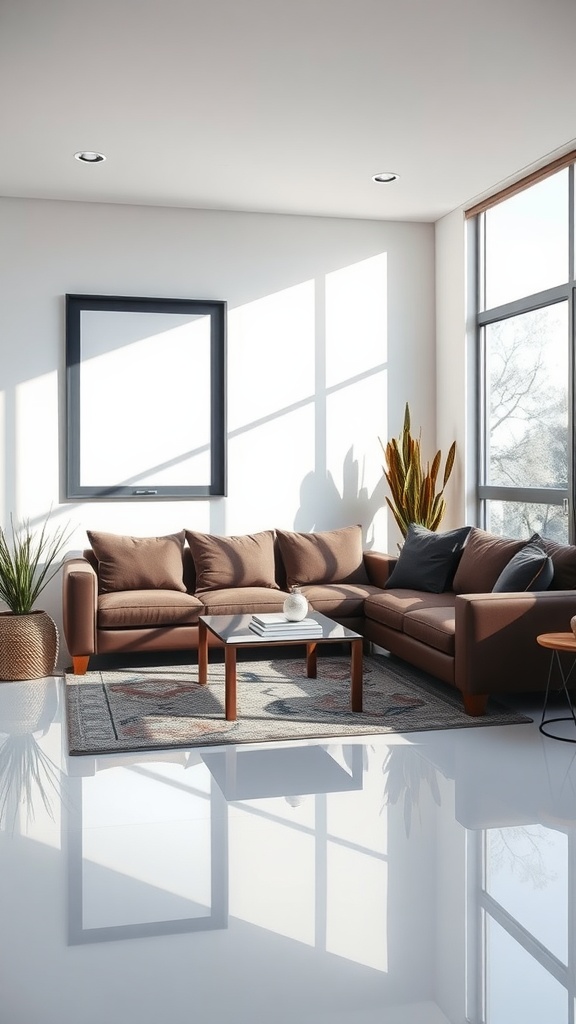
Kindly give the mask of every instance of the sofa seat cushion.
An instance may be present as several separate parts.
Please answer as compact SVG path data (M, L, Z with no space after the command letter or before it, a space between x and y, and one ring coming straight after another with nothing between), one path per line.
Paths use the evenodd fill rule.
M433 608L453 608L455 603L455 595L451 592L434 594L411 590L398 589L389 591L380 592L366 599L364 607L364 613L366 617L398 631L403 631L405 617L408 613Z
M454 604L448 606L424 608L409 612L404 617L404 634L412 637L433 648L453 657L455 653L455 611Z
M204 609L202 602L195 597L178 591L161 590L133 590L100 595L98 602L98 627L105 629L140 628L177 625L195 625Z
M210 591L205 591L201 594L204 605L204 614L211 615L234 615L251 614L255 612L281 612L288 593L266 587L234 587Z
M367 597L381 593L379 588L369 584L340 584L318 584L301 587L302 592L307 599L312 609L331 618L337 617L338 619L364 617L364 603Z

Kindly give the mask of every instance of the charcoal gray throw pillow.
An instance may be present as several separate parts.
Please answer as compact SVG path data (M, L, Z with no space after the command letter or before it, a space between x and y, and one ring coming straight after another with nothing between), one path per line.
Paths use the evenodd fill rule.
M436 533L420 525L410 524L406 537L397 562L386 584L385 589L397 588L417 590L433 593L442 593L450 588L466 540L471 528L467 526L443 533Z
M505 593L547 590L552 582L554 574L554 569L552 560L542 545L540 538L535 536L518 552L511 559L500 574L493 588L493 592Z

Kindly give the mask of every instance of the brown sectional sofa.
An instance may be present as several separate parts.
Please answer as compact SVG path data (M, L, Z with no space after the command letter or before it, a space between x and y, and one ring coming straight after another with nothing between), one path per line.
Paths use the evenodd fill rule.
M362 549L362 528L355 526L338 530L308 534L277 530L241 537L217 537L192 531L159 538L129 538L89 532L91 546L81 557L66 560L63 571L63 622L65 639L76 674L85 672L91 655L184 650L197 648L199 614L241 614L259 611L280 611L291 584L299 583L312 608L357 631L373 643L461 691L467 712L474 715L483 714L489 694L544 690L550 654L536 643L538 633L570 630L570 619L576 612L576 547L545 542L547 568L554 574L548 589L493 592L493 586L527 543L497 537L473 528L456 554L449 584L439 592L395 585L391 574L405 558Z
M65 639L76 673L85 672L91 655L180 650L197 648L199 614L238 614L280 611L294 579L287 572L280 545L293 548L293 558L287 558L289 573L300 573L303 567L317 566L325 582L302 587L312 607L359 632L364 624L364 599L380 590L370 583L359 525L322 533L303 535L269 531L238 537L218 537L191 531L160 538L134 538L88 532L92 546L81 557L66 560L63 570L63 622Z

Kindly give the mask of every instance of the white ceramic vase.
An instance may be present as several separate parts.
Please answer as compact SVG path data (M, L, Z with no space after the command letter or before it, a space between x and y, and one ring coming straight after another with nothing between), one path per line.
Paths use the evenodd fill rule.
M298 586L292 587L289 595L286 599L283 606L283 611L286 617L290 621L300 621L306 617L308 610L308 603L306 598L301 592Z

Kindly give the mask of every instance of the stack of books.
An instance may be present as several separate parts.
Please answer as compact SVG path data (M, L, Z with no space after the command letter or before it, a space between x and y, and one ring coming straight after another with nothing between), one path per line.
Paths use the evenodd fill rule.
M289 639L294 636L308 638L323 637L322 628L320 624L310 617L297 621L288 620L282 611L277 613L268 613L254 614L249 625L251 630L261 636L273 639Z

